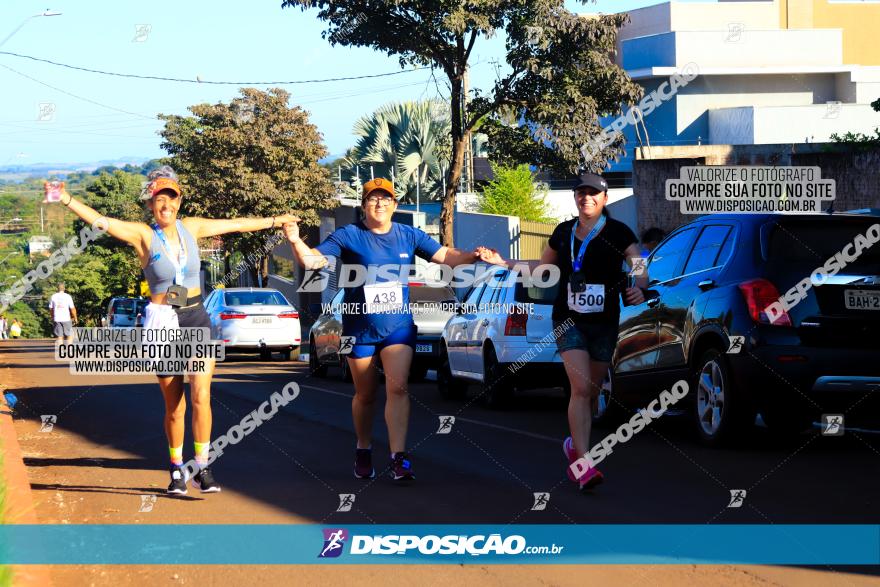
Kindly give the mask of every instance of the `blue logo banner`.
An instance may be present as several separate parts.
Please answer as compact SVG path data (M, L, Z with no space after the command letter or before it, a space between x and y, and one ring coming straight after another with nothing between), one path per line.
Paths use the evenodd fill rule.
M880 525L399 525L146 525L0 525L0 564L380 564L384 563L569 564L719 564L880 565Z

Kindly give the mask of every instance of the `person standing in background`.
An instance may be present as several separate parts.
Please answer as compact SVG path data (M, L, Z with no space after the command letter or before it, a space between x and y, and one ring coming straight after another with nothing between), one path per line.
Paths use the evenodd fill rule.
M12 323L10 327L10 335L12 339L17 339L21 336L22 332L21 324L17 319L13 319Z
M72 298L69 294L65 292L65 283L59 283L57 292L51 296L50 300L49 307L53 315L54 335L59 342L63 340L72 341L72 325L77 319L76 309Z

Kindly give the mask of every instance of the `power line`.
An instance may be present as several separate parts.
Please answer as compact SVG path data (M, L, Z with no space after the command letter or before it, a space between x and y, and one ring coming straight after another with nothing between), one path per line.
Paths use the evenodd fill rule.
M0 55L6 55L31 60L69 69L108 76L161 81L213 85L234 85L239 86L256 85L292 85L314 83L321 83L357 80L393 76L431 68L425 66L417 67L407 70L377 74L372 74L357 76L291 81L210 81L195 79L174 78L161 76L141 75L106 71L70 65L36 57L4 51L0 51Z
M0 64L1 67L46 87L55 90L72 97L104 108L131 115L146 119L153 120L154 118L137 113L110 106L82 96L77 95L57 87L41 81L28 75L18 71L5 65Z

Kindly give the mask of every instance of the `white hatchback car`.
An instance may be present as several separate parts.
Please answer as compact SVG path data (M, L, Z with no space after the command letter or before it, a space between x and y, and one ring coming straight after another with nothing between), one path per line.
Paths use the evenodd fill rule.
M480 383L480 398L486 406L496 407L502 404L516 388L541 387L564 387L567 382L563 364L555 343L551 314L556 288L526 287L517 281L517 272L499 267L490 267L465 295L457 313L447 323L441 336L438 387L444 398L464 397L471 383Z
M282 353L289 360L293 351L301 345L301 331L298 311L278 290L267 288L224 288L212 290L204 304L211 321L212 336L216 339L224 341L227 350L247 350L258 351L263 360L269 360L273 351Z

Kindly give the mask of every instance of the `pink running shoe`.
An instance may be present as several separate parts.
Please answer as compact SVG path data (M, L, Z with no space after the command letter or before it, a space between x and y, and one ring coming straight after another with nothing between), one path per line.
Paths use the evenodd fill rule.
M579 480L579 487L581 492L585 492L601 484L604 480L604 476L596 467L590 467Z

